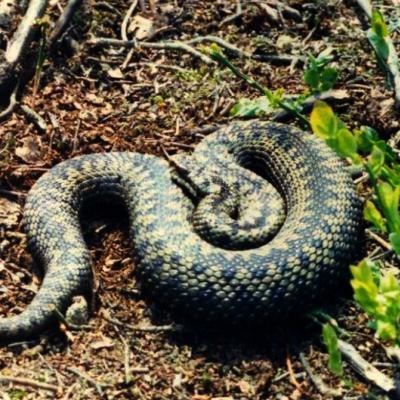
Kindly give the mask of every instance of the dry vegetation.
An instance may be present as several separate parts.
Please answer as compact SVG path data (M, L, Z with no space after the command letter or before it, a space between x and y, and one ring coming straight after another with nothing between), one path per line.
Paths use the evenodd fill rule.
M20 106L0 124L0 315L4 316L21 311L32 298L40 285L41 272L27 250L22 225L22 208L26 193L38 177L58 162L80 154L109 151L139 151L163 156L190 149L216 125L229 121L229 109L238 98L257 95L228 71L213 63L207 64L194 54L179 50L144 47L132 49L91 45L89 41L96 37L121 38L121 26L131 2L87 0L78 8L66 32L45 59L39 78L27 80L20 103L36 111L41 118L32 117ZM160 399L217 400L248 399L329 399L311 381L306 364L333 389L339 387L339 381L327 368L327 356L319 327L309 321L283 326L275 324L257 332L247 332L239 337L231 332L210 332L185 326L182 330L168 317L142 299L136 285L125 214L93 210L82 225L91 250L97 282L92 316L88 328L81 331L67 331L62 324L38 338L0 348L0 375L24 380L0 384L0 399ZM161 0L138 3L128 26L127 37L155 43L171 40L187 41L198 35L215 35L260 58L238 58L234 61L247 73L271 89L284 88L286 92L296 94L304 89L302 60L310 53L317 54L328 46L334 46L340 79L336 88L346 90L347 98L334 105L336 110L350 126L371 125L387 140L400 129L391 91L386 89L384 80L364 34L363 17L354 1L288 1L296 12L272 13L255 2L244 7L240 16L229 20L236 12L236 2L231 0ZM350 299L334 299L340 305L330 311L351 335L348 339L362 355L389 376L395 375L398 367L385 355L385 349L367 326L367 318ZM346 379L340 399L384 399L386 395L345 365ZM54 22L66 1L52 1L45 17ZM385 1L387 16L400 18L393 1ZM376 255L384 252L378 243L370 242L367 248ZM37 62L33 51L26 55L25 63L34 66ZM263 55L289 56L276 61L262 60ZM388 265L399 266L389 253L385 258ZM7 106L8 96L5 90L0 99ZM399 46L398 35L394 34L394 42ZM12 31L18 26L15 18Z

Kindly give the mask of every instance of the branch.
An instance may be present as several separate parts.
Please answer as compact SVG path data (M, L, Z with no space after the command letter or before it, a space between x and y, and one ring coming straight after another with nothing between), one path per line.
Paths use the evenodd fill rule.
M90 39L87 43L90 45L99 46L112 46L117 47L138 48L142 48L167 49L184 51L189 53L201 59L205 63L210 65L213 61L209 57L203 54L184 42L176 41L147 42L143 42L135 40L122 40L110 38L99 37Z
M39 389L43 389L49 391L56 392L60 391L60 387L50 384L48 384L30 379L26 378L13 377L4 375L0 375L0 383L11 383L24 386L27 386Z
M127 27L129 20L131 17L138 3L138 0L134 0L128 10L123 20L121 27L121 38L124 40L128 40L127 33Z
M74 13L79 6L83 0L69 0L69 1L63 12L60 16L55 24L54 28L49 37L49 47L53 46L55 42L59 39L65 30Z
M10 66L10 68L14 68L21 58L26 48L29 44L37 27L36 20L42 17L48 4L48 0L31 0L27 11L11 40L5 54L6 61Z
M206 41L209 42L214 42L221 46L222 47L234 53L240 57L246 57L251 59L252 55L240 49L228 42L219 37L211 35L208 35L204 36L199 36L190 40L189 40L184 43L190 44L194 44Z
M338 342L339 349L350 365L355 371L366 379L370 382L374 384L385 392L396 393L396 384L394 380L388 377L382 373L371 364L364 359L351 344L339 339Z

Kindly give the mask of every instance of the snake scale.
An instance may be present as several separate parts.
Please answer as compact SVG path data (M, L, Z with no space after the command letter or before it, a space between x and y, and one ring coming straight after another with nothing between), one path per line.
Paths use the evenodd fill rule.
M85 155L62 162L43 175L32 188L27 198L24 215L30 248L46 271L41 287L31 303L21 314L0 319L0 339L5 340L37 334L54 321L57 309L64 313L74 295L90 290L92 279L90 257L81 232L79 218L82 205L98 197L118 198L126 207L130 219L129 228L136 259L136 271L142 290L158 304L183 316L212 323L253 323L309 310L340 285L348 275L348 265L359 251L361 235L361 206L352 183L340 159L318 138L289 126L260 121L235 122L202 139L191 155L178 155L170 162L151 155L127 152Z

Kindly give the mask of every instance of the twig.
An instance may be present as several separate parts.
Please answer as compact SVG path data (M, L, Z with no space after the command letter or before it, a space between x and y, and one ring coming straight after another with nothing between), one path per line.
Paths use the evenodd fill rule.
M34 388L41 389L49 391L56 392L60 391L60 388L58 386L41 382L34 380L26 378L12 377L10 376L0 375L0 383L11 383L19 385L32 387Z
M35 111L28 106L26 105L21 105L21 109L24 113L29 121L30 121L42 132L46 132L47 128L47 125L44 119Z
M164 69L177 71L183 73L188 71L189 70L173 65L164 64L158 63L149 62L139 61L141 62L129 63L126 67L144 66L148 66L150 67Z
M390 244L378 235L368 229L366 229L366 233L374 240L377 242L384 248L391 251L393 250Z
M121 322L115 319L103 314L102 317L105 320L117 326L126 328L136 332L146 332L150 333L169 332L178 332L183 329L181 325L162 325L156 326L152 325L146 326L132 325Z
M301 362L302 363L304 368L308 374L311 380L317 389L322 395L326 395L334 397L341 397L342 395L342 391L343 390L330 388L327 386L319 375L314 374L309 363L305 357L304 353L301 352L299 355Z
M221 26L228 23L233 21L239 18L243 13L242 5L240 0L237 0L236 5L236 10L234 14L229 16L225 18L220 22L219 26Z
M131 17L138 3L138 0L134 0L128 10L123 20L121 27L121 38L124 40L128 40L127 32L127 28L129 20ZM133 55L133 49L131 49L126 56L124 61L121 66L121 69L124 71L127 66Z
M0 114L0 121L8 117L15 109L18 104L17 97L17 96L19 89L21 80L19 79L13 90L10 97L9 104L6 109L3 110Z
M144 48L165 49L178 50L187 52L201 59L204 63L209 64L214 62L207 56L203 54L184 42L176 41L147 42L138 41L134 39L135 40L123 40L108 38L99 37L91 39L87 42L89 45L100 46L113 46L117 47L138 48Z
M5 54L5 58L10 68L14 68L20 60L24 52L32 38L37 26L37 20L42 17L48 4L48 0L31 0L26 13L18 27L10 42Z
M84 373L79 370L75 368L70 367L66 367L66 370L78 376L94 386L100 396L102 396L103 392L102 388L112 387L112 385L103 383L99 383Z
M131 17L138 3L138 0L134 0L128 10L123 20L121 27L121 38L124 40L128 40L127 33L127 27L129 20Z
M80 4L81 4L82 0L69 0L67 5L55 24L54 28L49 37L49 47L53 46L56 41L60 38L62 34L65 30L74 13Z
M287 369L289 374L289 378L292 385L294 385L299 392L303 394L305 394L304 389L303 389L301 384L298 382L294 373L292 365L289 354L288 353L286 357L286 361Z
M355 371L366 379L370 382L374 384L381 389L386 392L392 393L396 393L396 384L394 379L388 377L382 373L371 364L364 359L357 351L352 345L339 339L338 344L339 349L349 364Z
M275 54L252 54L251 58L255 60L268 62L276 64L299 64L303 64L306 62L306 58L307 57L294 55L286 54L279 55Z
M199 36L185 42L185 43L190 44L194 44L206 41L208 42L212 42L216 43L222 47L241 57L251 58L253 56L252 55L238 48L230 43L219 37L211 35L207 35L205 36Z

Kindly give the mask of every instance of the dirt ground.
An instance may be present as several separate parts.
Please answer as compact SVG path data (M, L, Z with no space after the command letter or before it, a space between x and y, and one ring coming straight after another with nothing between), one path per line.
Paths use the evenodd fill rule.
M213 332L188 326L181 328L169 317L143 299L137 288L127 232L126 216L116 211L83 221L83 230L92 255L97 282L93 313L87 329L71 331L61 324L36 339L0 347L0 375L24 378L24 383L0 383L0 399L184 399L193 400L292 399L331 399L331 395L322 393L313 383L305 364L332 389L340 389L342 399L387 399L386 394L359 376L345 362L345 379L339 380L327 367L328 357L319 326L308 320L284 326L276 323L260 331L236 335L232 332ZM42 130L19 108L0 125L0 317L16 314L25 308L40 287L41 271L27 250L22 224L22 209L27 191L43 173L59 162L80 154L114 151L138 151L162 156L192 149L214 125L229 122L229 108L241 97L257 97L255 92L221 66L205 63L193 54L169 49L93 46L87 41L95 37L121 38L121 25L131 2L87 0L83 2L61 42L45 60L38 80L30 79L20 100L44 118L46 126ZM298 94L304 91L302 58L333 46L339 79L335 89L346 90L347 98L333 104L335 109L350 126L370 125L387 139L400 130L391 90L387 88L365 35L365 20L355 1L286 1L298 14L283 11L276 21L257 5L245 6L240 17L221 23L236 12L236 0L161 0L155 2L155 10L137 7L132 18L141 15L136 32L152 43L173 39L184 41L200 35L218 36L247 52L260 55L289 55L289 63L230 57L241 69L271 89L283 88L287 93ZM349 298L335 299L335 306L328 311L349 334L347 341L355 346L362 356L391 378L398 373L398 366L386 356L385 345L375 339L366 317ZM374 241L367 244L368 250L382 256L388 267L398 267L398 262ZM398 25L400 14L393 1L384 1L382 10L391 22ZM47 15L50 21L55 21L66 1L52 1ZM398 29L393 35L395 45L400 49ZM26 63L37 63L32 54ZM146 29L152 29L151 38L146 37ZM40 385L30 386L29 378ZM130 27L128 37L135 36Z

